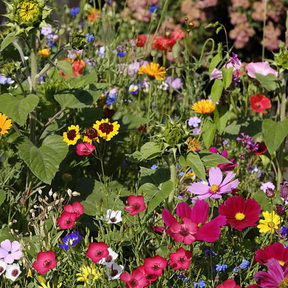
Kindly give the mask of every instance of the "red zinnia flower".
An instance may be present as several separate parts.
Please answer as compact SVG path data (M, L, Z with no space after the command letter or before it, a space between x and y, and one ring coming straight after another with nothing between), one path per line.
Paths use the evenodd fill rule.
M272 244L274 245L269 245L264 248L263 250L261 249L259 249L256 253L256 254L255 258L257 262L263 265L267 263L269 259L271 259L273 258L277 260L283 268L284 268L288 267L288 247L286 248L282 245L284 244L277 243Z
M183 269L188 269L190 264L191 259L193 254L189 251L184 250L184 248L180 247L182 248L177 249L175 253L170 253L169 257L170 259L169 265L171 265L174 270Z
M37 256L37 262L36 260L33 264L33 268L39 272L39 274L43 274L47 272L55 267L57 263L57 261L55 257L55 253L52 251L48 251L46 252L39 252Z
M261 206L257 202L257 201L253 199L249 199L245 202L244 198L236 196L231 196L225 202L225 206L222 202L219 207L219 214L225 216L227 220L227 223L237 230L240 231L247 227L253 226L257 226L256 222L259 220L259 216L261 212Z
M57 222L59 226L60 229L72 229L77 218L77 214L76 213L72 213L64 211L61 215L61 216L57 218Z
M251 107L255 112L266 113L268 113L263 109L267 109L271 108L271 103L270 99L265 96L265 95L260 94L256 94L252 96L249 99L251 106Z
M64 206L64 211L72 213L76 213L77 219L83 214L84 210L84 206L77 201L75 201L72 205L68 204ZM87 142L86 144L88 144Z
M237 283L233 280L229 279L225 281L224 280L223 284L218 285L216 288L241 288L241 286L235 284Z
M168 261L158 255L155 256L151 258L146 258L144 261L144 265L143 265L147 274L154 274L158 276L161 276L164 268L166 268L167 264Z
M90 243L87 251L85 255L91 259L94 263L98 262L103 258L109 255L108 247L106 243L102 242L97 242L99 243Z
M136 269L132 271L132 276L127 272L121 274L120 279L125 282L128 288L139 288L146 287L147 285L147 283L144 270L142 269Z
M76 153L80 156L86 155L90 155L95 149L95 146L87 142L88 143L81 143L77 144L76 149Z
M138 36L136 46L139 47L143 47L145 45L147 38L147 36L143 34L139 35Z
M132 216L134 216L141 212L145 210L146 208L144 201L144 197L142 196L138 196L130 195L127 200L129 206L124 207L125 210L131 212L129 215Z

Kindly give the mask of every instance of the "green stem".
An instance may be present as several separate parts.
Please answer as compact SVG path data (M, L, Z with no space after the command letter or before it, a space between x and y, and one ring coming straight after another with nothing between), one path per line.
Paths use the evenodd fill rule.
M167 208L171 211L173 210L173 206L174 194L176 182L176 165L175 161L172 160L169 164L170 170L170 180L171 180L173 184L173 188L171 192L168 197Z

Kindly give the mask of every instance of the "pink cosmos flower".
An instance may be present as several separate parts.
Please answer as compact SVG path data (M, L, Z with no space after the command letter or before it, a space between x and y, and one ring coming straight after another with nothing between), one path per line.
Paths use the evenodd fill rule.
M185 249L181 247L182 248L177 249L175 253L170 253L169 257L170 259L169 265L175 270L182 269L188 269L193 255L190 251L186 251Z
M95 149L95 146L87 142L88 143L81 143L77 144L76 149L76 153L80 156L86 155L90 155Z
M145 210L146 208L144 201L144 197L142 196L138 196L130 195L127 200L129 206L124 207L125 210L131 212L129 215L132 216L134 216L141 212Z
M108 247L106 243L102 242L97 242L99 243L90 243L87 251L85 255L91 259L94 263L98 262L103 258L104 258L109 255Z
M249 76L252 78L256 79L256 77L255 73L258 73L264 75L272 74L276 77L278 76L278 72L272 68L270 66L267 60L264 62L255 62L250 63L246 66L246 70Z
M77 214L76 213L72 213L64 211L61 215L61 216L57 218L57 222L58 224L60 229L72 229L76 220L77 216Z
M68 204L64 206L64 211L71 213L76 213L77 219L82 215L84 211L84 207L80 202L76 201L72 204L73 205Z
M146 258L144 261L144 265L145 271L147 274L153 274L159 276L161 276L164 268L166 268L167 264L168 261L158 255L155 256L150 258Z
M222 198L221 194L226 193L232 192L232 190L236 188L240 182L239 181L238 179L234 180L235 181L230 182L235 176L236 174L232 172L231 171L227 173L227 175L223 181L223 176L220 168L216 167L216 168L212 167L209 171L209 185L206 185L202 182L193 183L192 185L188 187L187 191L193 194L195 194L198 196L193 198L194 202L197 199L207 199L205 198L214 199L220 199Z
M197 240L199 241L214 242L219 239L221 231L220 227L226 225L226 217L222 216L217 217L211 221L205 224L208 218L209 210L209 204L202 200L198 200L195 204L192 209L189 206L186 202L182 202L178 204L176 211L177 216L181 218L180 224L175 217L171 213L168 209L163 209L162 212L163 222L171 229L165 229L166 233L172 237L177 242L184 242L184 244L189 245Z
M37 256L37 262L36 260L33 264L33 268L39 272L39 274L43 274L47 272L51 269L52 269L56 266L57 262L55 254L53 251L48 251L46 252L39 252Z
M231 171L239 164L235 163L235 159L230 159L232 160L228 160L232 163L226 163L218 164L217 167L219 167L223 173ZM209 152L216 154L218 154L218 151L216 147L210 147ZM222 156L227 159L228 155L227 151L228 150L224 149L221 155Z
M22 253L20 250L20 244L18 241L14 241L11 243L9 239L7 239L1 242L0 253L0 259L3 259L5 263L10 264L11 264L15 261L13 260L18 260L21 258L22 254Z
M144 269L140 269L136 268L138 269L133 270L131 275L127 272L121 274L120 279L125 282L126 282L127 288L139 288L146 287L147 283L145 275Z

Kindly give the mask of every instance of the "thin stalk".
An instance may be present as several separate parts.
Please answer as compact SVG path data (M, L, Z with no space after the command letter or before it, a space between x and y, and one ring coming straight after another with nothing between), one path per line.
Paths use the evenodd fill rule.
M169 164L170 172L170 180L171 180L173 184L173 188L168 197L167 207L171 212L173 209L174 192L175 189L176 181L176 165L175 161L171 161Z
M263 15L264 13L263 28L263 37L262 42L263 44L264 42L265 36L266 19L267 9L267 0L265 0L264 5L264 11ZM263 62L265 57L265 48L264 44L263 45L262 43L262 62Z

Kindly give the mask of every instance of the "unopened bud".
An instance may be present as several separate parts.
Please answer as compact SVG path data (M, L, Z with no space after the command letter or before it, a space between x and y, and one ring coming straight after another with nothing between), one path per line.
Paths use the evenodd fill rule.
M75 196L80 196L80 193L75 191L73 193L72 191L72 196L77 197Z
M72 194L72 190L68 188L67 193L70 198L71 198Z
M267 198L273 198L275 194L274 190L270 188L267 188L266 190L266 194Z
M48 193L50 197L54 194L53 193L52 189L50 189L49 193Z

